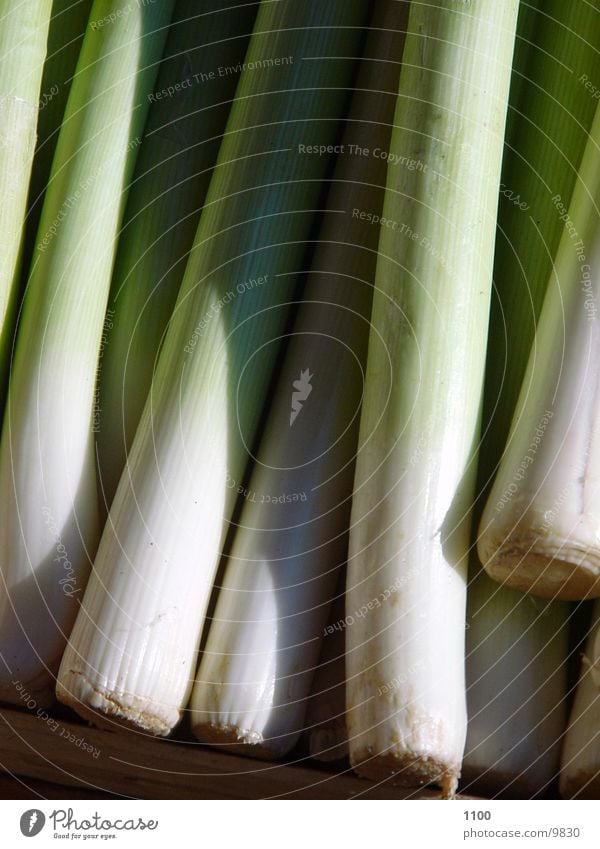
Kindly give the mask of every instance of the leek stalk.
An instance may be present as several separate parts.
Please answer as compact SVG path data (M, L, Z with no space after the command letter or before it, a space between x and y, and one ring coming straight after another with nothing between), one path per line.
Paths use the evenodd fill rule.
M20 253L28 190L35 144L41 81L46 51L51 8L51 0L1 0L0 5L0 261L0 416L3 408L16 313Z
M16 680L41 704L51 699L61 654L76 615L98 539L99 528L93 444L96 368L116 243L126 194L147 109L172 10L169 0L151 5L132 5L106 0L95 0L58 142L20 322L0 448L0 501L3 511L0 526L0 649L4 663L0 667L0 693L3 700L20 701Z
M198 647L213 580L265 399L298 272L303 269L305 246L319 205L319 196L354 70L356 57L369 5L365 0L335 0L326 4L299 4L293 0L261 3L227 127L176 306L161 351L152 386L110 513L84 600L61 665L57 695L92 721L125 722L164 736L176 725L186 704L195 675Z
M489 308L498 192L518 3L444 1L434 4L412 4L391 149L422 163L421 170L389 169L384 214L389 223L381 233L353 502L347 578L347 611L370 611L347 626L347 716L351 762L358 773L377 780L387 778L410 785L439 781L446 795L454 793L460 771L466 731L464 647L467 560Z
M302 731L306 705L340 565L345 561L359 414L377 250L377 227L365 228L360 211L381 215L387 161L376 153L388 150L406 24L396 2L377 2L372 26L340 150L312 267L295 322L233 540L191 703L193 732L201 739L253 756L280 757L293 746Z
M150 109L146 130L139 154L120 239L107 314L109 319L101 364L97 447L102 501L110 508L151 384L152 375L161 342L177 296L226 123L237 81L237 74L219 75L219 70L243 62L257 7L254 1L224 8L218 0L181 0L177 4Z
M480 523L478 553L487 572L496 580L543 597L573 599L600 596L599 497L599 405L600 334L597 317L597 304L600 282L600 111L598 106L570 205L558 195L554 195L555 214L565 223L513 421L509 440Z
M560 236L561 224L551 199L555 193L570 199L596 107L581 79L597 68L600 33L597 8L581 0L568 4L554 0L540 10L521 3L511 93L499 211L494 272L496 291L492 302L479 468L477 518L504 448ZM566 721L567 605L559 602L542 603L490 580L473 552L468 593L467 672L468 729L463 768L464 790L490 796L502 792L530 797L543 791L557 774L561 735Z
M79 57L92 6L92 0L53 0L48 39L47 57L44 65L39 102L39 115L37 129L37 142L30 181L24 247L24 269L27 273L34 253L35 241L45 193L47 187L60 129L65 116L66 104Z

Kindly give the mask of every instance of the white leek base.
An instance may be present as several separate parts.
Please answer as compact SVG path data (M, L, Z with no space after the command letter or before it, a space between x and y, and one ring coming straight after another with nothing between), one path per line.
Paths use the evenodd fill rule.
M392 778L395 784L409 787L438 782L447 796L453 795L457 787L466 735L466 715L464 669L465 576L462 567L453 568L444 560L440 549L432 548L432 560L423 570L423 581L409 580L377 608L347 627L347 720L351 762L358 774L378 781ZM380 574L375 587L373 577L368 584L373 587L372 598L379 598L385 587L393 584ZM355 611L354 594L350 587L347 610Z
M600 593L600 555L598 522L591 516L579 514L563 505L558 516L551 503L545 511L541 494L524 492L510 503L510 511L500 520L490 524L486 533L479 538L478 551L488 573L494 580L541 597L568 600L597 597Z
M177 707L164 703L159 704L154 701L125 692L120 692L108 687L103 691L97 688L79 671L61 669L61 678L56 687L56 695L59 701L75 710L82 718L86 719L98 727L113 730L117 724L148 732L156 736L167 736L178 722L180 718L180 713Z

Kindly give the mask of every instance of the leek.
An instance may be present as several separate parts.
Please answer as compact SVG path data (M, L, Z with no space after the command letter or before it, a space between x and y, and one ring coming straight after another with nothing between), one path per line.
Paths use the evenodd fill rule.
M596 313L600 274L600 219L597 200L600 196L600 110L598 106L570 205L558 195L554 195L555 213L565 224L514 418L510 438L481 520L477 550L487 572L496 580L537 595L552 598L574 599L600 596L600 549L598 543L600 521L598 476L600 447L598 382L600 366L600 335Z
M102 327L123 204L146 111L147 94L152 88L172 9L170 1L140 6L128 4L125 15L121 3L95 0L56 151L21 318L0 447L0 501L3 511L0 526L0 642L3 664L0 668L0 693L3 700L20 701L15 681L25 686L40 704L52 697L53 682L67 637L75 618L99 534L93 442L94 385Z
M39 115L37 129L37 142L29 188L27 218L25 229L24 258L25 272L29 271L29 264L33 256L37 231L59 133L63 120L68 97L92 7L92 0L53 0L49 31L47 56L43 71L39 101Z
M395 3L384 0L376 5L371 36L342 142L312 268L293 329L236 530L191 702L193 732L203 740L256 756L279 757L293 746L302 731L306 704L340 564L345 561L360 402L377 250L377 227L366 229L358 213L363 210L381 215L387 161L377 154L388 150L405 25Z
M195 673L197 651L216 568L264 402L297 274L303 268L305 244L310 232L354 68L352 57L357 54L369 4L364 0L335 0L326 4L299 4L293 0L261 3L237 91L176 306L161 351L151 389L111 510L82 606L61 665L57 690L58 697L95 722L118 720L165 736L176 725L186 704Z
M527 4L521 4L515 57L505 150L494 274L497 296L492 302L479 468L479 509L506 442L510 421L517 399L562 227L551 199L554 193L570 198L594 113L594 102L580 79L598 64L598 13L589 3L553 1L545 4L543 14ZM557 773L561 734L566 722L565 710L568 607L562 603L539 603L489 579L474 553L468 590L467 673L468 731L463 766L466 791L492 795L504 791L530 797L543 791Z
M347 625L347 716L351 763L359 774L376 779L390 778L407 785L439 781L446 796L454 792L460 770L466 731L464 645L467 557L490 294L498 189L518 3L487 0L470 3L447 0L433 6L412 4L391 149L422 163L422 169L389 169L384 214L389 223L381 233L353 502L347 580L347 611L369 610L369 614Z
M494 271L495 295L492 300L484 402L480 481L487 486L506 444L511 420L517 401L526 364L563 227L552 198L558 194L569 204L594 115L596 102L581 80L600 72L600 33L598 5L582 0L549 0L535 17L535 35L527 57L520 54L522 64L515 64L511 132L507 137L505 166L502 175ZM530 36L532 10L521 3L522 24L526 37Z
M242 63L256 13L256 2L226 7L215 0L181 0L177 4L165 54L152 100L144 139L140 149L118 250L107 314L108 319L102 353L97 446L102 499L109 508L147 397L160 342L173 309L193 240L237 82L237 74L220 75L218 70Z
M17 3L4 0L0 3L0 274L0 415L3 407L14 326L18 270L27 196L35 145L39 95L46 49L51 5L50 0L21 0Z
M597 799L600 791L600 602L596 601L593 610L593 622L588 638L581 666L581 673L564 742L561 761L560 788L561 796L565 798L582 798Z

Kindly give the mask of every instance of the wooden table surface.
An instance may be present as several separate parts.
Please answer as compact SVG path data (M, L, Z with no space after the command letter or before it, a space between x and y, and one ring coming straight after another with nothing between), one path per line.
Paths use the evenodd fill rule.
M11 776L5 773L0 773L0 799L8 800L31 799L59 799L63 800L78 799L113 799L117 797L107 793L92 793L79 788L65 786L24 777Z
M377 784L359 778L348 768L333 772L320 768L307 758L299 756L294 763L269 763L222 752L194 741L157 739L138 732L125 730L111 731L95 728L67 719L41 718L31 713L2 707L0 711L0 773L29 777L17 779L3 776L0 792L15 794L3 798L32 798L21 794L30 793L35 797L62 798L116 798L177 799L400 799L409 798L434 799L442 796L435 788L401 788L386 781Z

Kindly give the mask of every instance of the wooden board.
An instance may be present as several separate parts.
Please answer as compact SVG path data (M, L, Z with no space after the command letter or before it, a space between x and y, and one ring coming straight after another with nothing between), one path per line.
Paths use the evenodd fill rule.
M87 790L93 799L98 793L111 793L130 798L219 799L262 799L267 798L322 799L428 799L441 798L435 790L409 790L386 783L377 785L359 778L349 771L336 774L318 769L304 762L273 764L227 754L194 742L177 742L154 738L132 731L111 732L68 721L42 717L9 708L0 708L0 770L16 775Z
M105 799L119 799L120 797L98 791L93 792L72 786L68 787L41 780L29 778L25 776L21 777L0 773L0 800L24 800L28 799L47 800L73 800L92 799L96 800Z

